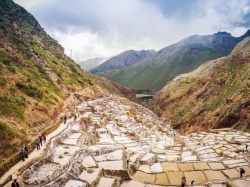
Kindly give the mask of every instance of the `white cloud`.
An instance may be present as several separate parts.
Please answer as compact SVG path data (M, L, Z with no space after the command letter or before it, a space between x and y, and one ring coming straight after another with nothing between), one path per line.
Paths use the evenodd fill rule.
M22 6L27 9L29 9L39 4L40 3L42 3L48 0L14 0L15 3L16 1L16 3L21 5Z
M48 33L59 41L64 46L66 54L70 55L70 50L73 50L72 58L78 61L98 57L103 57L112 56L129 49L154 49L158 50L193 34L210 34L220 31L226 31L238 36L243 34L249 28L248 18L250 10L250 6L249 0L242 0L240 2L233 0L208 0L200 1L198 0L190 1L190 6L184 11L176 10L171 10L172 14L167 14L167 6L166 10L152 0L93 0L39 0L37 4L31 6L27 9L32 12ZM177 8L180 1L176 1ZM166 6L166 1L163 5ZM15 0L21 2L22 0Z

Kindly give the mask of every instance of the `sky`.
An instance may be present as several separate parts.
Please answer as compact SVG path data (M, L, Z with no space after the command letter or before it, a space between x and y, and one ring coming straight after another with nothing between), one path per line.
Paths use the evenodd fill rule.
M114 56L124 51L132 49L136 50L147 49L152 49L159 50L184 38L196 34L203 35L207 35L215 33L219 31L225 31L230 33L234 36L239 36L244 34L250 27L250 0L13 0L18 4L24 7L36 18L47 33L58 41L64 48L67 55L72 57L77 62L93 58Z

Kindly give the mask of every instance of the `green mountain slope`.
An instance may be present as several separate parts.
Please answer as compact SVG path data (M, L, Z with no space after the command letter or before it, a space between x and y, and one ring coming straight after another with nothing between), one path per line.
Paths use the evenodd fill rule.
M100 77L96 77L84 71L72 60L64 54L64 49L52 38L46 33L33 16L23 8L9 0L1 0L0 3L0 160L4 162L3 158L7 158L18 151L23 144L30 142L48 127L58 124L58 115L67 108L65 115L71 115L74 104L78 103L82 100L89 99L112 93L127 97L133 100L136 100L135 96L131 90Z
M171 123L173 127L179 129L184 133L200 130L206 130L210 128L221 128L230 127L242 130L250 130L250 46L250 38L248 37L238 44L232 53L227 57L207 62L191 73L181 75L177 77L169 83L159 92L155 95L148 106L166 121Z
M127 67L129 67L142 60L150 56L155 53L155 50L144 50L138 51L132 50L128 50L111 58L103 63L92 70L90 72L94 74L105 74L103 75L110 73L109 71L112 70L118 70L123 69Z
M215 59L224 56L228 55L233 49L237 43L250 34L249 31L241 37L234 37L230 34L225 32L219 32L212 35L203 36L195 35L187 38L175 44L169 46L159 51L155 54L148 58L139 62L128 68L119 71L113 72L109 74L101 75L111 80L115 81L131 88L135 90L150 90L154 92L158 91L169 81L180 74L189 72L195 69L208 60Z

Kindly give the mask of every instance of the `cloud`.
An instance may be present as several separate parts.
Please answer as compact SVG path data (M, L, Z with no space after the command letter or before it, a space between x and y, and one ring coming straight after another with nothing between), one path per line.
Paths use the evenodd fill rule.
M77 61L91 58L112 56L129 49L154 49L158 50L193 34L210 34L220 31L226 31L238 36L244 33L249 27L250 4L249 0L241 0L240 3L234 0L203 0L205 1L193 0L191 1L179 0L174 1L168 0L76 0L40 0L27 9L35 16L48 33L59 41L64 46L66 54L70 55L70 50L73 50L72 57Z
M232 34L237 36L241 35L243 30L245 31L249 28L250 24L246 22L250 19L247 19L250 13L250 1L248 0L242 0L240 3L236 1L232 0L225 1L209 0L211 1L207 1L201 2L202 1L197 1L195 10L196 9L197 10L193 15L191 26L194 27L200 26L204 32L207 30L223 31L227 31L232 33Z
M31 7L35 6L40 3L46 1L44 0L38 0L34 1L28 0L14 0L14 2L26 8L26 9L30 9Z

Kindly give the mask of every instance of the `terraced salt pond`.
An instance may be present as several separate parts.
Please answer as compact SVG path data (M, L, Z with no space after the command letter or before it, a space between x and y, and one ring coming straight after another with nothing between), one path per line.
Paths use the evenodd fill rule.
M249 187L250 176L249 155L246 151L246 145L250 145L250 134L245 132L236 131L231 129L211 130L207 132L202 132L192 133L188 135L181 135L167 124L162 123L154 113L139 105L114 95L90 101L88 101L76 106L79 116L75 122L71 122L67 124L67 128L60 134L52 139L51 143L45 156L23 172L18 179L23 186L32 187L42 186L49 187L68 187L75 186L87 187L91 186L104 187L143 187L180 186L182 176L186 177L188 186L194 179L197 186L224 187L228 184L238 187ZM239 169L242 167L246 170L243 179L240 179ZM126 166L129 160L129 167Z

